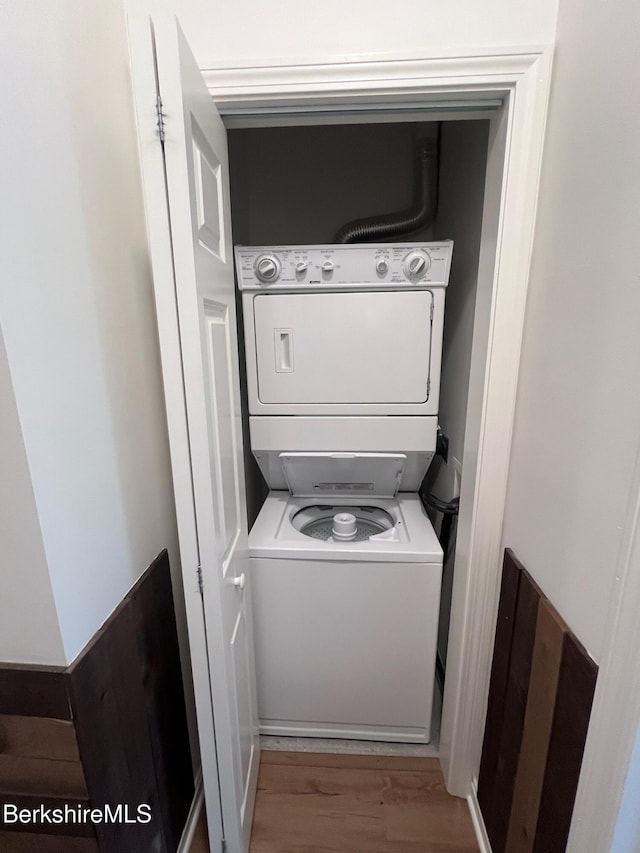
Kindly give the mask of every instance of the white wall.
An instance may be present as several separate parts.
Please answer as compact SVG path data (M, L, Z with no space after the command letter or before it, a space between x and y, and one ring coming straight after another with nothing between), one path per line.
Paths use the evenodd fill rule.
M637 96L640 5L634 0L623 0L615 5L561 0L555 59L522 358L503 543L512 547L597 662L602 656L605 623L640 434L640 333L640 281L637 252L640 217L640 100Z
M64 665L66 661L44 550L37 512L2 334L0 329L0 541L2 545L0 556L0 661L55 665Z
M454 249L450 278L446 299L439 413L439 423L449 440L448 463L437 457L432 464L427 487L447 502L460 492L455 487L455 459L462 464L464 447L471 352L473 336L478 268L486 170L489 121L454 121L442 123L438 212L434 228L434 239L454 239ZM438 652L442 662L446 663L453 578L454 559L450 556L443 568L440 616L438 631ZM443 516L437 514L438 525Z
M420 142L437 136L437 123L406 123L348 124L240 129L229 132L234 241L258 245L331 243L339 227L355 219L400 211L411 207L415 196L416 182L420 184L417 155ZM429 239L430 233L425 228L412 238L416 240ZM246 228L235 228L238 221Z
M457 121L443 123L442 130L438 213L434 230L436 239L454 239L454 249L450 279L446 297L446 302L439 416L440 423L450 440L450 458L456 457L461 463L463 455L469 373L474 323L474 315L485 183L489 121ZM445 500L452 498L453 480L453 469L450 464L447 479L441 484L445 490L440 496Z
M151 285L134 133L124 16L120 2L10 0L0 12L0 80L5 126L1 138L3 226L0 238L4 285L0 291L0 316L66 660L73 659L160 550L168 545L176 569L175 524ZM49 662L60 662L60 648L51 644Z
M218 64L267 64L275 59L293 59L304 62L314 58L332 56L341 61L354 55L387 52L418 52L423 55L437 55L441 49L486 46L553 43L557 6L557 0L488 0L482 3L459 0L440 2L436 0L399 0L389 3L366 0L281 0L274 2L221 0L173 0L174 7L201 67L208 67Z
M640 810L638 806L640 799L640 731L639 729L631 758L622 801L610 853L637 853L640 849Z

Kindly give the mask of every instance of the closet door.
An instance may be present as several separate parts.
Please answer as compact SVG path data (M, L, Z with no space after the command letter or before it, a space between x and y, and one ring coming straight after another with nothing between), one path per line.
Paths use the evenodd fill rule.
M211 848L218 851L224 838L229 853L244 853L248 849L259 757L242 444L226 132L182 33L173 17L130 20L133 70L147 217L156 299L182 561Z

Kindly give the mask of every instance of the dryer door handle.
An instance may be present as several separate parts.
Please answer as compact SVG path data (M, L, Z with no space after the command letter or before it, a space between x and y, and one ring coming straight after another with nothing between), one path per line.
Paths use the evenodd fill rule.
M275 369L276 373L289 373L293 372L293 335L291 329L280 329L274 329Z

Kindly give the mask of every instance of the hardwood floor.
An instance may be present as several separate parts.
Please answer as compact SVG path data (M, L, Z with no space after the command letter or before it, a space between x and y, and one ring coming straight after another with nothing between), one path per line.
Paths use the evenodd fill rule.
M189 848L189 853L210 853L206 815L205 807L203 803L196 830Z
M466 801L452 797L447 793L437 759L390 756L274 752L263 751L262 755L252 833L250 853L475 853L479 851ZM190 853L206 853L207 849L195 840Z

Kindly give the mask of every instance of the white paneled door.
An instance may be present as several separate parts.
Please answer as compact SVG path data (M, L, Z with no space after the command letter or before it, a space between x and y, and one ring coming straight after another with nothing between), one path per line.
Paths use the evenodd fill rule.
M141 156L160 337L181 552L211 848L218 852L224 837L228 853L244 853L248 850L259 756L242 445L226 132L176 20L164 17L158 20L130 19L129 27Z

